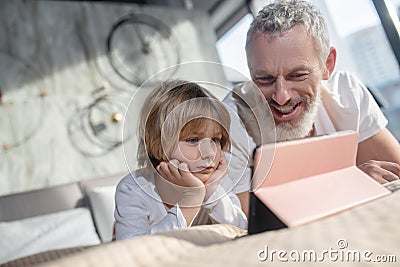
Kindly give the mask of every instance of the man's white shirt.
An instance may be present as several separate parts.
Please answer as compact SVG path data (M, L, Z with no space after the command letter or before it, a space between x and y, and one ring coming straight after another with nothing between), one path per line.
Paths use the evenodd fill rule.
M316 135L330 134L335 132L347 130L356 130L359 134L359 142L366 140L385 128L388 122L371 94L365 86L354 76L345 72L337 72L327 81L323 81L321 91L321 100L315 120L315 127ZM231 190L235 194L250 190L250 186L252 159L253 153L257 145L253 139L247 133L244 125L247 121L241 120L237 115L238 109L232 91L222 100L226 104L231 115L231 123L230 134L232 142L232 155L229 165L228 174L224 177L223 186L227 191Z

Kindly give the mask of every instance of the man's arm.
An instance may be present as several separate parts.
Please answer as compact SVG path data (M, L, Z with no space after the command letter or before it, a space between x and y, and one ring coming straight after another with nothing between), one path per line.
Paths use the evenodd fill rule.
M384 128L373 136L359 143L357 157L357 166L377 181L381 183L384 183L395 180L400 178L400 145L393 135L385 128Z

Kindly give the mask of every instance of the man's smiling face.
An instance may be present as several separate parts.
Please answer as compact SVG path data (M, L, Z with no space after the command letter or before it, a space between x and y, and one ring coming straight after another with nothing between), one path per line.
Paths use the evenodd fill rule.
M303 25L297 25L288 32L283 35L271 37L269 34L261 34L255 35L247 48L247 54L248 64L252 79L264 95L270 106L275 122L277 129L277 140L280 141L302 138L308 135L312 129L320 98L320 92L321 80L325 78L323 66L321 66L315 44L312 38L307 32Z

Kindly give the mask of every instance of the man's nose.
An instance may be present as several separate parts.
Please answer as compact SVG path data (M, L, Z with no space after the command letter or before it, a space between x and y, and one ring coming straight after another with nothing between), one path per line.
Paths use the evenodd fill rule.
M280 105L284 105L288 102L290 101L291 97L289 93L288 83L283 76L278 76L275 82L275 90L272 96L272 98L276 103Z
M216 149L216 145L211 139L207 138L206 138L202 140L201 139L199 146L200 155L202 159L211 158L213 158L215 155Z

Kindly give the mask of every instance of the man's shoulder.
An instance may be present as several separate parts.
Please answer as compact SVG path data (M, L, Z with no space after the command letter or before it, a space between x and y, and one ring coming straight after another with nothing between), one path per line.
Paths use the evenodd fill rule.
M223 103L229 107L228 110L230 112L237 112L237 103L235 99L235 91L241 88L242 87L244 83L240 83L240 84L235 85L227 94L222 100Z
M237 105L242 102L246 102L247 105L251 106L255 104L255 102L259 101L260 98L264 100L264 98L259 90L255 84L251 81L244 81L233 86L232 90L226 95L222 101L223 102L227 105L233 108Z
M232 87L232 88L226 95L222 100L222 102L230 106L233 106L235 104L235 100L234 95L236 90L240 90L241 86L242 88L244 84L244 82L237 84Z
M233 103L233 96L232 89L231 92L230 90L222 100L222 102L229 105Z
M324 83L325 90L332 94L336 94L340 95L345 94L353 94L352 90L354 90L359 89L362 84L360 80L353 74L349 72L343 71L340 71L333 73L329 80Z

